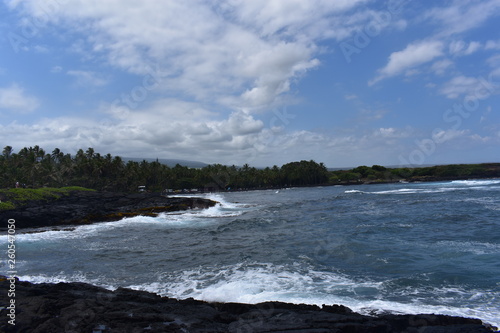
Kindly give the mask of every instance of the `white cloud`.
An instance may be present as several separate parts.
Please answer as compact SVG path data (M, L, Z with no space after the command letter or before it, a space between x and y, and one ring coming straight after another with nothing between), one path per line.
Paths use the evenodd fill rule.
M315 57L321 51L317 44L325 39L342 39L381 16L379 12L360 6L368 0L343 0L335 1L321 0L312 2L297 0L257 0L253 1L233 0L210 2L191 0L179 2L140 2L129 0L90 1L72 0L53 6L48 17L37 1L31 0L19 5L36 17L43 17L71 32L77 31L88 38L75 39L74 50L87 60L99 56L113 66L138 75L147 75L146 68L152 64L158 65L166 73L158 91L179 94L201 101L216 102L221 106L236 110L256 111L269 110L284 103L296 80L310 70L317 68L321 64ZM349 11L357 7L356 13Z
M90 71L72 70L68 70L67 74L75 78L77 86L93 86L97 87L106 85L109 81L101 76L101 75ZM54 72L61 71L60 67L56 67Z
M441 144L445 142L453 140L458 138L462 138L468 135L471 132L468 130L458 130L454 129L442 130L442 129L433 133L433 135L432 139L433 139L435 143Z
M454 41L450 43L449 48L449 52L452 54L456 54L460 52L464 49L465 45L465 42L461 40L459 41Z
M49 48L48 50L47 46L40 45L36 45L35 47L34 45L34 51L38 53L49 53Z
M489 50L493 49L494 50L500 50L500 40L488 40L485 45L485 49Z
M483 99L487 98L493 94L498 94L498 84L493 80L489 81L483 77L469 77L462 75L460 75L453 78L444 84L440 92L448 98L453 99L463 96L464 98L479 99ZM497 75L500 75L500 69L497 71L492 71L489 76L491 79Z
M33 111L38 108L40 104L37 98L25 94L24 89L15 83L10 86L5 88L0 88L0 109L2 109L14 112L28 113Z
M225 128L227 123L227 129L234 135L245 135L260 132L264 127L263 121L256 120L251 116L242 112L232 113L227 122L221 125Z
M389 111L385 109L372 109L368 107L364 107L360 110L359 115L356 119L356 121L360 123L365 122L370 122L379 120L383 118Z
M475 41L470 42L468 46L464 41L460 40L457 40L459 41L454 41L450 43L449 47L449 51L451 55L461 56L465 55L469 55L481 49L483 45L479 42Z
M378 70L379 75L368 83L370 86L386 78L398 75L412 68L432 60L439 56L443 55L443 43L435 40L430 40L428 41L422 41L409 44L404 50L392 53L389 58L388 64L383 68Z
M458 34L478 27L486 21L491 18L499 15L500 1L496 0L473 1L465 0L458 0L445 7L435 7L429 10L424 14L424 18L434 21L440 24L440 31L436 37L445 38L451 35Z
M60 66L53 66L51 69L51 73L58 73L62 72L63 68Z
M63 72L71 76L78 84L93 87L105 86L111 79L90 66L94 64L138 75L139 86L154 70L158 84L146 102L130 109L121 104L102 104L98 111L105 115L100 121L65 117L46 119L34 125L11 124L0 128L0 139L21 145L60 146L64 151L90 146L101 152L149 157L174 157L200 160L211 163L266 165L271 158L279 164L307 157L333 165L353 166L368 163L398 163L396 151L408 151L413 148L404 143L416 135L411 130L398 128L393 123L362 130L368 121L379 121L389 112L384 104L375 104L359 112L355 129L344 129L326 134L274 125L263 120L270 118L259 113L287 103L294 95L294 84L308 72L320 68L319 55L333 51L322 43L327 39L342 40L362 31L379 18L381 13L370 8L382 6L362 6L366 1L240 0L213 1L189 0L176 2L117 0L70 0L55 2L47 15L37 0L9 1L10 6L35 19L43 17L50 22L46 26L55 31L64 31L64 37L73 43L66 48L89 64L88 71L53 68L52 72ZM443 31L457 31L454 25L462 22L447 19L446 13L464 16L471 5L464 0L451 2L449 11L439 8L428 12L426 17L445 26L437 36L408 44L390 55L385 66L379 70L370 84L392 77L422 73L429 68L436 74L445 74L455 64L441 56L448 52L460 56L474 53L482 48L496 49L496 41L464 42L456 35L446 39ZM470 78L457 76L446 84L440 93L451 98L467 94L474 85ZM378 25L382 29L405 29L409 21L394 14L387 21ZM492 15L473 10L472 22L465 23L468 30ZM361 103L355 94L344 96L356 105ZM452 47L448 40L461 41ZM482 5L486 2L476 4L483 9L492 8ZM453 133L444 133L443 137L451 137ZM33 99L30 108L39 103Z
M431 66L431 70L436 74L438 75L442 75L446 72L448 68L452 67L454 64L451 60L447 59L442 59L444 60L437 61Z
M232 0L228 2L227 10L233 10L234 14L240 21L256 30L259 35L264 36L274 36L278 34L287 36L304 35L313 35L323 38L338 38L339 34L335 32L332 26L332 16L336 14L342 13L366 1L367 0L341 0L335 1L321 0L312 2L299 0L256 0L252 1L240 0Z
M460 75L455 77L447 82L443 87L440 92L442 94L451 99L457 98L462 95L467 95L476 88L479 82L476 78Z
M160 90L184 94L199 100L215 100L236 109L257 109L272 105L280 96L289 91L294 79L309 70L318 66L319 62L314 59L315 41L322 37L324 31L318 27L328 22L325 16L354 7L356 2L346 1L331 3L327 1L311 4L300 1L230 1L213 4L195 0L180 2L90 1L74 0L53 9L49 19L73 31L80 31L90 36L85 40L78 40L78 51L81 55L96 53L103 54L111 65L139 75L147 75L147 67L156 64L164 70L166 79L162 80ZM80 83L103 85L106 81L92 73L80 71L67 72L77 77ZM27 1L23 5L35 15L44 16L36 1ZM293 36L300 31L300 37ZM278 42L284 38L287 42Z
M197 104L170 99L161 101L147 109L128 110L122 107L108 112L108 117L98 121L80 117L62 117L46 119L32 125L12 123L7 126L0 125L0 140L20 148L37 144L47 150L57 147L66 152L75 153L79 148L93 147L97 152L121 155L125 152L128 156L169 158L173 157L208 162L241 165L245 163L256 166L268 166L270 160L279 165L306 157L333 166L352 166L369 163L385 164L392 157L396 162L395 150L402 150L396 139L405 137L412 132L407 129L383 128L373 131L365 131L342 129L339 133L325 134L303 130L290 130L284 124L280 127L272 127L273 122L266 123L244 112L235 112L226 117L215 121L216 115L202 108ZM352 151L357 151L357 157L353 156Z
M491 66L489 67L496 68L500 68L500 54L496 54L496 55L490 57L485 61Z
M465 55L469 55L479 50L482 46L480 42L479 42L474 41L470 43L468 47L465 51Z
M397 128L390 127L388 128L381 128L374 130L373 135L373 136L377 137L388 138L406 138L410 136L412 132L412 130L408 128L401 129Z

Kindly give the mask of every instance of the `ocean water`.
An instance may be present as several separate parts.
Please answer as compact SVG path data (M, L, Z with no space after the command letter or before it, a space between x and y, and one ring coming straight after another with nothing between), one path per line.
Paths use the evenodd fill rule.
M217 206L210 209L160 215L156 218L140 216L119 221L82 226L69 230L29 233L18 230L16 242L18 275L20 279L35 282L81 281L109 288L125 287L153 292L169 297L252 303L271 301L316 304L343 304L358 312L372 314L383 312L402 313L436 313L479 318L488 323L500 326L500 179L443 182L322 187L210 194L202 195L220 202ZM7 235L0 235L0 247L7 249ZM8 271L6 263L2 260L1 273Z

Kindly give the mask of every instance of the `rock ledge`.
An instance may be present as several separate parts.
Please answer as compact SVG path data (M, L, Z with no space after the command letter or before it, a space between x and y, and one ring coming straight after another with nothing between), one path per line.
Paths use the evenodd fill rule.
M88 224L96 222L116 221L126 217L130 217L140 215L155 216L162 212L168 212L199 208L208 208L217 204L213 200L195 197L168 197L155 193L137 193L133 194L109 192L81 191L73 191L68 195L52 200L35 200L27 203L22 207L16 209L0 211L0 228L7 228L8 219L16 219L16 229L40 227L48 227L64 225L75 225Z
M16 280L16 309L15 326L6 322L8 311L5 307L0 308L0 331L8 333L13 332L29 332L33 333L50 332L54 333L91 332L95 333L128 332L288 332L300 333L313 332L345 332L356 333L383 332L468 333L493 332L493 329L486 327L477 319L428 314L412 315L385 315L374 317L358 314L341 305L324 305L320 307L313 305L299 305L277 302L267 302L253 305L236 303L210 303L191 299L179 300L160 296L151 293L122 288L112 291L82 283L35 284ZM11 281L0 275L0 286L2 290L8 290Z

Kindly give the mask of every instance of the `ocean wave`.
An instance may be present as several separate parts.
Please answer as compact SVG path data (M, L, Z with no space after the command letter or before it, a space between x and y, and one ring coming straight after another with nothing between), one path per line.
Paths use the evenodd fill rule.
M355 283L341 274L316 271L302 268L298 265L278 265L267 263L240 263L233 266L211 267L202 267L195 269L171 273L162 274L158 279L163 282L140 285L132 285L127 287L158 293L165 296L180 298L187 298L191 297L214 302L230 302L257 303L272 300L279 300L294 303L300 303L307 302L314 305L321 300L324 304L323 293L317 290L319 286L326 288L335 288L339 291L343 289L348 290L352 288L376 288L377 283ZM342 303L346 299L335 296L335 303ZM315 295L318 302L311 302Z
M110 281L109 278L102 276L92 278L85 274L81 272L75 272L70 275L65 274L61 272L59 274L53 275L47 275L43 274L39 275L19 275L17 276L20 281L28 281L35 284L50 283L54 284L61 283L79 282L84 283L90 284L104 288L110 290L116 290L119 286L116 281ZM109 283L113 282L117 284Z
M155 217L141 215L132 217L127 217L118 221L108 222L100 222L88 225L74 226L65 226L50 228L46 228L23 230L18 230L16 234L16 240L22 242L51 241L59 239L76 239L92 237L113 229L135 226L148 225L161 225L167 227L192 227L203 226L210 222L214 219L240 216L252 206L245 204L227 202L222 195L216 194L205 195L206 197L219 203L214 206L204 209L196 209L184 211L178 211L167 213L162 213ZM6 242L8 235L0 235L0 244Z
M22 230L18 230L16 233L16 241L19 242L27 242L25 243L50 240L51 241L59 239L70 239L85 238L93 236L103 231L112 227L110 221L105 223L98 223L89 225L77 226L65 226L58 228L50 228ZM0 242L5 240L0 236Z
M358 190L347 190L343 192L347 194L354 193L359 193L361 194L370 193L368 192Z
M343 192L349 194L355 193L366 194L374 194L378 195L391 194L424 194L439 193L458 190L461 190L461 188L439 188L431 189L425 188L427 189L413 188L403 188L401 189L388 190L378 191L371 191L349 190Z
M269 301L278 301L299 304L342 304L359 313L369 315L387 313L406 314L429 313L478 318L492 325L499 326L500 310L496 303L500 296L500 291L491 291L487 292L454 285L438 287L425 286L425 276L421 283L410 287L391 280L383 281L375 281L368 278L355 279L339 272L319 271L308 266L298 263L280 265L268 263L245 262L230 266L206 266L188 270L149 275L155 280L123 285L123 281L113 280L103 276L90 276L77 271L68 276L61 272L55 275L20 275L19 280L36 283L84 282L112 290L122 287L146 291L169 297L180 299L192 298L211 302L237 302L254 304Z
M415 194L428 194L450 192L454 191L473 190L488 190L497 189L497 187L493 187L479 186L475 186L459 187L447 187L425 188L405 188L389 190L377 191L347 190L343 192L346 194L362 194L381 195L394 194L398 195Z
M500 309L490 307L499 296L499 292L488 293L457 287L432 288L432 297L420 297L419 294L429 294L429 288L424 287L408 288L400 285L400 290L389 289L386 281L375 281L368 279L354 279L339 272L327 272L315 270L297 263L286 265L279 265L267 263L240 263L233 266L205 267L177 272L160 274L157 282L141 284L129 285L129 288L148 291L165 296L183 299L190 297L211 302L238 302L255 304L267 301L278 301L299 304L342 304L360 313L370 315L387 312L405 314L432 313L479 318L493 325L499 325ZM448 299L450 295L455 296L459 295L464 305L458 305ZM424 302L435 302L430 304Z
M484 186L496 184L500 184L500 179L490 179L486 180L459 180L453 181L450 183L455 184L469 186Z
M458 252L466 252L471 253L476 255L491 254L496 254L496 253L500 254L500 244L496 244L485 242L461 241L440 241L436 243L436 246L444 248Z

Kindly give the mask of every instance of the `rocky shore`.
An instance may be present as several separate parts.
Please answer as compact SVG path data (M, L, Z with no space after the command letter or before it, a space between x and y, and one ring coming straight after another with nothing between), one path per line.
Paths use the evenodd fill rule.
M121 288L114 291L82 283L35 284L0 275L0 326L0 332L70 332L110 333L115 332L271 332L361 332L420 332L424 333L469 332L494 332L493 328L486 326L478 319L474 319L431 314L405 315L388 314L369 316L356 313L341 305L300 305L277 302L267 302L258 304L222 303L210 303L191 299L181 300L164 297L151 293ZM217 203L208 199L188 197L168 197L151 193L137 193L133 194L83 191L76 191L52 200L35 200L15 209L0 211L0 228L6 228L8 219L16 219L16 229L76 225L115 220L138 215L156 216L158 213L210 207Z
M349 308L339 305L298 305L276 302L267 302L254 305L234 303L210 303L191 299L179 300L160 296L151 293L121 288L113 291L82 283L34 284L15 279L15 315L3 302L0 311L0 332L53 332L78 333L85 332L100 333L121 332L250 332L352 332L407 332L444 333L448 332L473 333L490 332L494 330L483 325L480 320L431 314L366 316L352 312ZM13 280L0 276L0 290L10 290Z
M116 221L126 217L131 217L139 215L155 216L162 212L168 212L199 208L206 208L216 205L214 201L202 198L186 197L168 197L154 193L138 193L130 194L124 193L89 191L76 191L52 200L35 200L23 203L21 207L14 209L0 211L0 228L7 228L7 219L16 219L16 229L26 228L49 227L67 225L79 225L97 222Z

